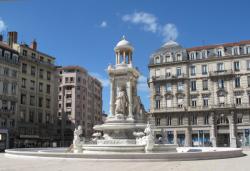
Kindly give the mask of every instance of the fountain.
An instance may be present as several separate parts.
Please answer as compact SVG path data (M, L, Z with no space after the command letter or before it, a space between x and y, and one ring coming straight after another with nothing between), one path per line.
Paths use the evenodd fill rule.
M110 114L104 124L94 126L95 134L94 132L92 141L89 143L79 137L83 132L81 126L77 127L74 132L74 138L72 146L68 149L62 148L56 148L10 149L5 151L9 155L20 155L46 157L81 158L90 159L124 159L133 160L137 159L144 160L184 160L207 159L226 158L243 156L242 149L234 148L199 147L177 147L177 144L155 144L155 138L153 129L149 122L147 123L148 118L141 102L140 98L137 94L137 81L140 75L138 70L132 65L132 54L134 49L130 43L124 37L118 43L114 49L116 56L116 64L113 66L109 65L107 71L110 78Z

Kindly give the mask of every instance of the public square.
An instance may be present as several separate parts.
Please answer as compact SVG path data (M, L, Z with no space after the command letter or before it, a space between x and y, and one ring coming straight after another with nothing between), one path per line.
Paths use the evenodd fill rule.
M17 157L5 155L4 153L0 153L0 171L31 171L36 170L57 171L72 170L76 171L80 170L93 171L99 170L104 171L123 171L128 170L132 171L136 170L151 171L161 171L159 170L170 171L174 170L177 171L199 171L203 170L212 171L236 171L246 171L250 170L250 164L249 166L250 156L250 151L243 151L247 156L236 158L225 159L213 160L207 160L185 161L149 161L145 162L132 160L130 161L99 160L70 159L48 158L26 157Z

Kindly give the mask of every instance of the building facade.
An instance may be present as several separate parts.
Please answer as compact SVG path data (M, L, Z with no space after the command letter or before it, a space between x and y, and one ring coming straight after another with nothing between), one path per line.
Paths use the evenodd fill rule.
M155 126L156 137L162 137L165 142L170 143L175 143L181 146L221 146L242 147L250 145L250 135L249 137L250 126L250 41L244 41L214 45L188 48L184 48L176 42L170 41L165 44L150 56L148 84L150 88L150 107L151 121Z
M16 120L18 109L18 93L18 89L19 83L18 85L19 65L20 67L19 60L19 56L18 52L9 47L3 40L2 36L0 34L0 149L3 148L9 148L14 147L15 130L16 124Z
M58 67L57 72L59 85L58 104L58 134L60 131L61 139L60 145L64 146L68 146L72 144L73 136L73 132L77 125L82 125L83 135L86 138L90 138L93 132L93 126L102 122L102 87L101 82L89 75L87 71L83 68L78 66L66 66L64 67Z
M29 47L27 44L20 43L17 42L17 32L8 32L9 37L8 38L9 46L19 52L20 60L20 68L19 81L20 88L18 100L18 111L16 120L15 143L15 147L44 147L51 146L53 141L55 141L56 131L56 127L54 123L56 118L57 110L57 90L58 90L56 82L56 68L54 64L55 58L42 52L38 51L37 46L37 42L34 40Z

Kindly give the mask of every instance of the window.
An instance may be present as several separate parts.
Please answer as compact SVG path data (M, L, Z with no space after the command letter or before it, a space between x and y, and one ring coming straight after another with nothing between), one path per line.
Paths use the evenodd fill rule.
M74 82L74 78L72 77L70 77L70 82L73 83Z
M34 80L30 80L30 85L31 83L30 89L33 90L35 89L35 81Z
M191 74L192 76L196 75L196 67L195 66L191 66Z
M171 116L167 116L166 121L166 125L169 126L171 125Z
M171 62L171 58L170 54L167 54L165 57L165 62Z
M34 60L36 56L36 54L35 53L31 53L31 56Z
M240 71L240 65L239 61L235 61L234 64L234 70L236 71Z
M34 76L35 76L36 72L36 70L35 66L31 66L31 75Z
M38 105L39 107L43 107L43 97L39 97L38 101Z
M201 58L203 59L207 58L207 51L206 50L202 50L201 53Z
M179 67L176 69L176 73L177 77L180 76L181 76L182 72L180 67Z
M208 107L208 98L206 97L204 98L203 99L203 105L204 107Z
M12 83L11 86L11 90L12 94L16 94L16 87L17 87L16 83Z
M8 110L8 104L7 100L2 100L2 108L4 111Z
M26 79L24 78L22 78L22 88L26 88Z
M246 54L250 54L250 46L246 46L245 48L245 52Z
M40 61L43 62L44 61L44 57L42 56L40 56Z
M156 118L155 121L156 126L159 126L160 124L161 119L160 118Z
M160 109L161 105L161 103L160 99L156 99L155 102L155 109Z
M172 87L171 83L167 83L166 86L166 90L167 92L171 92L172 91Z
M183 89L183 82L178 82L177 85L177 91L183 91L184 87Z
M183 116L182 115L178 117L178 125L183 125Z
M191 82L191 91L196 91L196 82L197 81L193 80Z
M176 55L176 59L177 61L181 61L182 59L182 57L180 53L177 53Z
M26 95L25 94L21 94L21 104L26 104Z
M166 71L166 77L170 77L171 75L171 68L167 68Z
M224 56L224 52L222 48L218 48L220 49L217 49L217 56L219 57Z
M14 78L18 77L17 76L17 71L16 70L12 70L11 76Z
M222 63L217 63L217 71L224 71L224 64Z
M242 114L237 114L237 123L242 123L243 119L242 120L243 116Z
M192 107L196 107L196 105L197 99L195 98L191 98L191 105Z
M235 80L235 88L239 88L240 86L240 77L236 77Z
M8 82L3 82L3 93L7 94L8 92Z
M23 50L23 56L27 56L27 50Z
M51 86L50 88L50 85L47 85L46 90L47 94L50 94L51 91L50 90Z
M4 75L8 76L9 74L9 69L8 68L4 68Z
M236 105L241 105L241 97L236 97Z
M220 89L224 89L224 80L223 79L219 79L218 82L218 88Z
M219 96L219 106L224 106L225 102L225 97L223 96Z
M248 87L250 87L250 76L247 76Z
M71 107L71 103L66 103L66 107Z
M191 124L193 125L197 125L197 115L192 115L191 120Z
M177 102L177 104L178 108L182 108L183 107L184 99L182 97L178 97Z
M156 57L155 58L155 64L159 64L160 62L160 57L158 56Z
M46 113L46 123L49 123L50 119L50 114L48 113Z
M65 83L68 83L69 82L69 78L67 77L65 77Z
M41 123L42 123L43 117L43 113L42 112L38 112L38 122Z
M50 99L47 98L46 101L46 108L50 108Z
M35 105L35 96L30 96L30 105L33 106Z
M207 65L202 65L202 75L207 75L207 71L208 73L207 69Z
M202 80L203 91L204 90L208 90L208 80Z
M196 53L195 52L191 52L190 55L190 60L195 60L196 56Z
M42 69L40 69L39 72L39 76L42 80L43 78L43 74L44 70Z
M209 125L209 115L207 115L209 114L205 115L204 119L204 123L205 125Z
M158 84L156 85L155 86L155 92L159 94L160 92L160 85Z
M233 54L231 55L239 55L239 47L234 47L232 48L232 52Z
M22 73L25 73L26 75L27 71L27 64L23 63L22 66Z
M51 72L47 71L47 80L51 80Z
M40 82L39 85L39 92L43 92L43 83Z
M72 95L70 94L66 94L66 98L72 98Z
M34 121L34 111L30 111L29 114L29 122L33 123Z
M171 108L172 106L172 99L168 99L167 98L166 103L167 108Z

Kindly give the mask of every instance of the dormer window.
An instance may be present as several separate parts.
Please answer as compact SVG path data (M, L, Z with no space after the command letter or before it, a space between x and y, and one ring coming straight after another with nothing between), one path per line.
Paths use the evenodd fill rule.
M165 57L165 62L171 62L171 55L169 54L168 53Z
M247 45L245 48L245 54L250 54L250 45Z
M232 55L239 55L239 47L233 47L232 50Z
M158 56L156 57L155 58L155 64L159 64L160 62L160 57Z
M179 53L177 53L176 56L176 61L182 61L182 55Z
M205 50L203 50L199 53L201 53L201 58L203 59L207 58L207 51Z
M217 48L217 56L219 57L224 56L224 52L223 48L219 48L218 50Z
M195 52L191 52L190 55L190 60L195 60L196 58L196 53Z

